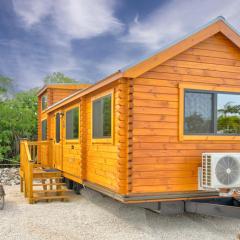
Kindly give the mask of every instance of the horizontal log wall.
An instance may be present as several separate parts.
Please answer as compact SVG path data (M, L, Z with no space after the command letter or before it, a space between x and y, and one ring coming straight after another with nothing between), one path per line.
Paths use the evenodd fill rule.
M84 97L86 106L86 117L84 122L85 126L86 138L85 144L86 150L84 154L85 158L84 165L84 172L85 180L100 185L118 193L126 193L127 189L127 182L126 178L127 168L127 118L127 82L124 80L120 80L111 85L107 88L101 89ZM92 139L92 98L108 92L113 90L113 118L112 135L113 139L112 142L93 142Z
M187 191L198 190L197 174L198 168L201 164L201 153L206 151L213 152L240 152L240 143L235 141L179 141L179 83L207 84L213 86L240 87L240 50L221 34L217 34L151 70L134 80L133 121L133 152L131 184L133 194L137 193Z
M65 98L70 95L77 91L79 89L51 89L51 105L59 101L64 98Z

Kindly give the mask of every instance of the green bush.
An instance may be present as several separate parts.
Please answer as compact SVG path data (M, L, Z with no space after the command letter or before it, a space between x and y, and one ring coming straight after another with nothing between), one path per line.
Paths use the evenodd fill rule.
M4 159L18 159L19 149L19 141L21 138L36 139L37 137L37 89L33 89L28 91L17 93L13 98L0 101L0 161Z

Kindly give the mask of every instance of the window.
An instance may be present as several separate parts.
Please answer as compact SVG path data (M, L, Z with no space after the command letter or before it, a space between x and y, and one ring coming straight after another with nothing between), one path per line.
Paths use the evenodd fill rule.
M112 94L105 96L94 101L93 102L93 110L92 114L93 124L93 138L110 138L111 136L112 122L111 124L112 106Z
M213 132L212 126L213 127L212 121L213 123L213 114L212 94L207 93L189 92L185 92L185 119L184 123L185 133L188 134L198 134L200 133L205 134Z
M55 117L55 139L56 143L59 143L61 139L60 138L60 130L61 132L60 127L60 113L57 113Z
M66 139L78 139L79 135L79 108L77 107L66 112Z
M42 110L45 110L47 107L47 95L43 95L45 96L42 96L41 101L42 106Z
M184 133L190 135L240 135L240 94L223 92L214 92L194 90L185 90L184 103Z
M224 94L221 93L217 94L217 133L220 134L226 134L239 135L240 133L240 95L238 94Z
M47 139L47 120L43 120L41 124L42 124L42 141L48 140Z

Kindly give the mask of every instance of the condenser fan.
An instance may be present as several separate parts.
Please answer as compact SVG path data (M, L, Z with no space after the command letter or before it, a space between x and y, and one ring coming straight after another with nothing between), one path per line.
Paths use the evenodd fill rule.
M236 182L240 176L239 177L240 171L240 167L238 161L234 157L230 156L225 156L220 159L219 160L216 165L215 172L217 178L219 182L225 185L230 185Z

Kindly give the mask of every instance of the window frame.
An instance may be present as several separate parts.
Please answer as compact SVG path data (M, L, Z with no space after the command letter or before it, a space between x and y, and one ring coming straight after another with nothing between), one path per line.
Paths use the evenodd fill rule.
M114 139L114 133L115 135L114 128L114 89L111 89L111 90L103 92L103 93L97 95L92 97L91 100L91 142L94 143L112 143L113 145ZM111 95L111 135L110 137L94 138L93 135L93 105L94 101L98 100L107 96Z
M48 123L47 118L43 119L41 121L41 142L45 142L48 141L48 137L47 139L48 133ZM46 123L46 139L43 139L43 124L44 120Z
M217 94L239 94L240 96L240 88L223 87L217 86L213 86L198 84L191 84L181 83L183 84L179 84L179 135L179 139L180 141L189 140L206 140L221 140L228 141L240 140L240 134L238 135L231 135L229 134L225 135L212 133L206 134L191 134L185 133L185 128L184 124L185 116L185 93L186 91L193 92L200 92L213 93L217 98ZM217 127L215 124L217 116L216 113L214 114L213 112L213 116L216 115L213 118L214 130L215 133ZM213 106L213 109L215 113L216 109L217 100L213 100L213 102L215 101L215 106Z
M79 104L77 104L75 105L65 109L64 113L65 115L64 122L65 120L64 126L65 142L68 143L75 143L79 142L80 138L80 130L81 124L80 126L81 118L81 114L80 110L81 112L81 108ZM74 108L78 108L79 114L78 129L78 138L72 139L67 139L67 112L73 110Z
M42 95L41 100L41 107L42 113L44 110L45 112L48 107L48 98L47 94L43 94L45 95ZM46 98L46 106L47 107L43 108L43 99Z
M55 144L60 144L62 140L61 136L62 137L61 121L61 112L57 112L54 114L54 118L55 124L54 122L55 129L54 133L56 134L54 136ZM59 137L58 135L59 139L58 140L57 136L57 115L59 118Z

